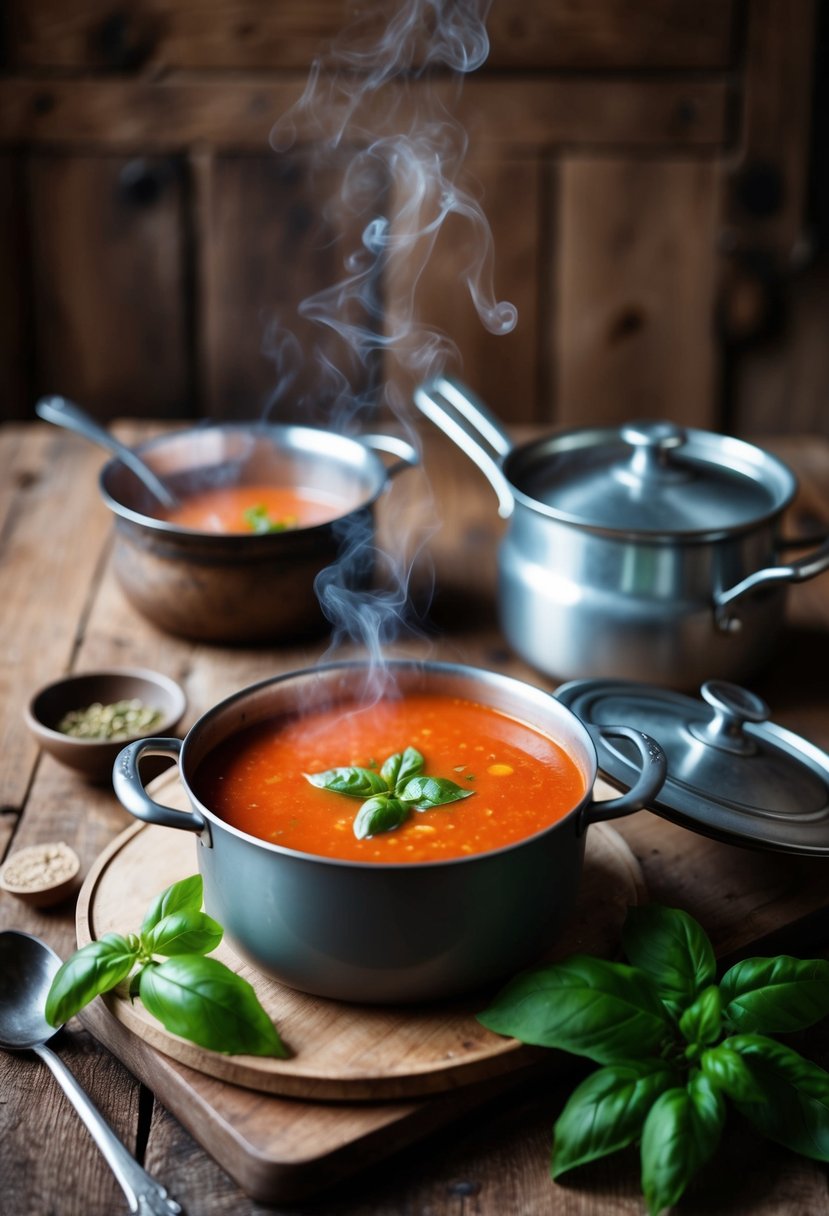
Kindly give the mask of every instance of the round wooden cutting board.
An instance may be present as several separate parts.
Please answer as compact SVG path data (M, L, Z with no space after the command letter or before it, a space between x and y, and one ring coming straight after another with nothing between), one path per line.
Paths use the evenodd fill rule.
M207 1075L259 1091L291 1097L346 1100L389 1099L431 1094L512 1071L538 1055L538 1051L486 1030L474 1016L487 1006L489 994L450 1003L397 1007L358 1006L307 995L263 976L222 943L214 955L249 980L292 1054L285 1060L248 1056L230 1056L208 1051L167 1031L140 1004L113 992L103 998L112 1016L159 1052ZM152 899L169 885L197 871L196 842L183 832L138 823L124 831L99 858L86 878L78 899L76 921L79 947L109 932L136 932ZM615 955L627 906L643 901L644 884L638 863L622 838L606 824L596 824L588 831L584 870L576 909L565 932L546 957L549 961L578 951L609 956ZM149 787L160 802L186 809L186 798L175 773L167 773Z

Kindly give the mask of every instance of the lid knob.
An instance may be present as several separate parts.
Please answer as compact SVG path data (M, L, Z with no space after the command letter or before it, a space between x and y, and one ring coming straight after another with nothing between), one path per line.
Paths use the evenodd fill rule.
M673 460L673 452L687 442L687 435L684 429L670 422L643 421L628 423L620 429L621 439L634 449L627 470L636 480L642 481L689 476L688 470Z
M734 754L747 755L757 750L757 744L742 731L744 723L761 723L769 718L769 708L759 696L727 681L711 680L701 686L701 697L711 706L714 712L710 720L705 724L691 723L688 729L696 739L708 745Z

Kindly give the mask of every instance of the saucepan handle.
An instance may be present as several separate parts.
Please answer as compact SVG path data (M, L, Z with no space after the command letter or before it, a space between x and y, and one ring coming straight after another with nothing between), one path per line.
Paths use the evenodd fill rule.
M167 756L177 761L183 745L181 740L174 738L148 738L128 744L117 756L113 769L113 785L116 796L124 807L135 817L148 823L209 835L207 820L197 811L185 812L157 803L147 794L139 770L140 759L145 756Z
M512 449L512 442L499 421L479 399L465 386L450 377L437 376L414 389L413 400L418 409L451 439L470 457L489 481L497 495L500 515L506 519L512 514L515 503L511 486L501 467L501 462Z
M386 467L386 476L392 478L400 472L418 466L420 462L420 456L415 447L403 439L396 436L380 434L364 434L359 436L361 442L371 449L395 456L396 462Z
M731 610L734 604L745 596L765 586L777 583L803 582L829 570L829 539L825 539L817 549L792 562L783 565L765 568L754 572L729 589L715 594L715 619L720 628L728 630L732 627L733 615ZM793 543L788 541L787 548Z
M599 742L606 738L621 738L630 740L638 751L642 766L638 777L634 784L626 793L615 799L589 802L581 809L580 827L583 832L590 823L616 819L644 808L651 802L664 783L667 773L667 759L661 746L648 735L634 728L622 725L588 726L592 736Z

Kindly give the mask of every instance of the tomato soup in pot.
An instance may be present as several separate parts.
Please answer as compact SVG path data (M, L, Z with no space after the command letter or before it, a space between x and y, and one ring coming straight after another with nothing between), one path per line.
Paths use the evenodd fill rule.
M482 704L449 695L414 693L398 699L382 699L365 708L343 704L294 718L273 718L236 732L208 754L194 773L193 788L200 800L230 825L265 841L302 852L354 861L392 863L447 860L495 850L536 834L556 822L583 799L586 785L577 765L556 742L524 722ZM413 775L439 781L437 797L448 801L423 806L424 798L406 797L406 773L396 792L404 794L401 824L360 837L354 829L360 807L371 795L395 796L383 773L393 771L395 757L406 757ZM333 770L362 774L362 792L350 795L313 783ZM407 786L416 796L423 787Z
M266 484L242 484L200 490L187 495L179 505L165 513L164 520L186 528L204 532L229 534L266 533L311 526L332 521L344 512L346 505L340 498L302 487Z

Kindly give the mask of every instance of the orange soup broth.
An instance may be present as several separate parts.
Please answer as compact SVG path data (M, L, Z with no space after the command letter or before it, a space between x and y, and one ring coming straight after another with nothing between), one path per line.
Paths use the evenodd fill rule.
M252 526L245 518L245 513L252 509L265 509L269 520L282 522L286 528L307 527L331 521L343 513L346 508L341 499L300 487L263 484L249 484L215 488L194 493L164 516L167 521L202 532L240 534L253 532Z
M368 708L340 707L294 719L274 719L240 731L211 752L197 770L193 784L198 798L224 821L253 836L297 851L371 863L403 863L447 860L494 850L531 836L559 820L583 799L586 784L574 761L554 741L524 723L477 703L442 695L411 695L399 700L383 700ZM424 756L424 775L449 779L475 794L467 798L411 815L400 828L359 841L352 828L362 800L312 786L303 775L342 766L380 768L387 757L403 751L412 746Z

